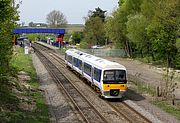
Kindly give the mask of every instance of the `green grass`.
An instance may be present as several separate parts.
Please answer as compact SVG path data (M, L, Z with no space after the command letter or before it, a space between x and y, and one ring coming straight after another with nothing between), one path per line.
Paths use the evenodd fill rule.
M1 112L0 113L0 121L3 122L8 122L12 123L16 122L31 123L48 123L49 121L48 107L45 103L44 99L41 93L38 91L39 83L37 79L37 77L35 69L33 66L32 61L31 54L24 54L24 49L19 47L18 46L15 50L15 54L13 58L11 63L14 68L18 71L25 71L31 78L32 79L28 81L28 83L34 91L26 90L22 89L17 85L14 86L17 87L18 90L22 90L24 96L29 96L33 99L36 104L36 106L37 108L32 111L25 111L21 109L19 109L17 105L18 105L19 101L14 94L10 91L8 91L7 87L0 86L0 90L1 102L0 100L1 107L3 103L4 104L8 105L7 108L7 111ZM9 109L8 108L13 108L12 112L10 109Z
M167 103L169 102L166 101L152 101L152 103L160 108L166 112L168 112L170 114L175 116L176 118L180 120L180 108L177 106L173 106ZM128 83L131 84L130 89L131 89L138 93L143 95L148 94L153 97L154 96L156 95L156 92L152 89L149 87L145 86L141 84L136 84L136 85L133 83Z
M12 65L19 71L24 71L31 77L31 81L30 79L29 84L35 88L36 88L40 85L39 84L37 81L37 77L35 69L33 66L31 54L24 54L24 49L22 48L16 48L16 51L15 49L16 54L15 54L13 59L12 60Z
M157 102L158 101L154 102L153 103L165 111L173 115L179 120L180 120L180 108L176 107L173 106L169 104L165 101L159 101Z
M14 56L12 60L12 65L17 69L20 71L22 70L30 74L30 75L34 75L36 74L34 70L33 64L32 63L32 59L30 54L24 54L24 49L19 47L15 49L15 53Z
M38 92L35 92L28 94L31 95L35 100L37 108L35 111L29 112L26 113L26 122L31 123L48 123L49 121L48 110L47 106L44 102L43 96Z
M138 93L143 94L148 94L152 96L154 96L156 93L151 87L147 86L144 85L139 83L135 84L132 82L128 84L130 84L133 86L129 87L133 90L134 90Z
M12 93L11 94L11 89L9 89L13 86L9 85L1 84L0 89L0 107L2 107L4 109L8 109L8 107L11 107L12 111L13 109L17 109L17 106L19 102L18 98ZM2 119L1 115L2 117L2 112L0 112L0 117L0 121L3 121L1 119Z
M60 48L59 51L62 55L64 55L66 50L69 48Z

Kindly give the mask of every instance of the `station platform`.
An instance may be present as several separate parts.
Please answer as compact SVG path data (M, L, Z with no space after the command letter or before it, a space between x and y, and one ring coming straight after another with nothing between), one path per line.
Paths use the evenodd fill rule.
M40 41L36 41L36 43L38 43L50 48L56 50L60 49L60 48L46 43Z

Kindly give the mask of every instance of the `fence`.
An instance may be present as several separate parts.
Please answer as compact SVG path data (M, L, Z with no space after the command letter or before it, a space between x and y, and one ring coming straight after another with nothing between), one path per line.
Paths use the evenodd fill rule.
M114 57L118 57L116 56L121 57L126 57L127 55L124 49L79 49L82 51L96 56L103 57L109 56Z

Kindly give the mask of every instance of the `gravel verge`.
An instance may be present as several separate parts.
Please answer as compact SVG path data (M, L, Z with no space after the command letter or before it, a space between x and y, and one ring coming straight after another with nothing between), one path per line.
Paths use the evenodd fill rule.
M47 106L48 104L50 115L50 122L55 123L69 123L74 122L72 123L77 123L81 122L78 118L76 114L72 109L72 107L67 100L60 91L49 74L48 73L46 69L39 59L34 53L32 56L34 66L35 66L37 74L38 74L38 78L40 81L40 85L41 83L40 89L43 90L44 94L43 92L46 102Z

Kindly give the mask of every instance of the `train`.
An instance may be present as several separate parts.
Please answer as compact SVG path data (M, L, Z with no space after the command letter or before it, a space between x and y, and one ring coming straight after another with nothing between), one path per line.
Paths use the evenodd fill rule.
M76 49L67 49L65 53L65 62L66 66L70 68L80 75L82 77L86 79L95 90L99 92L101 97L106 98L118 98L122 99L124 96L124 95L128 88L127 85L127 72L126 68L122 65L118 63L101 58L87 53L81 51Z

